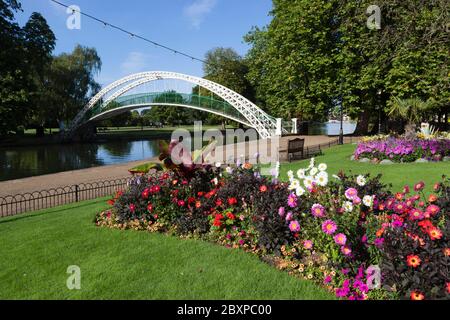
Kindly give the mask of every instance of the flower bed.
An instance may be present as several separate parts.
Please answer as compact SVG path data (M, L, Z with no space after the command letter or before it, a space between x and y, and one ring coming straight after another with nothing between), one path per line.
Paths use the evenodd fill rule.
M413 162L422 159L429 161L441 161L446 157L450 156L450 139L440 139L436 138L432 139L422 139L408 140L403 138L389 137L377 137L373 139L366 139L359 143L354 155L356 161L357 160L365 158L376 161L389 160L393 162Z
M450 262L449 233L450 186L448 180L435 186L436 194L425 199L422 192L424 185L420 182L411 191L407 186L401 193L393 194L380 182L380 177L348 176L342 173L337 176L329 177L325 163L316 166L313 159L310 166L295 173L289 172L289 183L279 181L276 168L272 177L261 176L258 169L248 164L225 168L201 167L188 171L175 170L137 177L130 183L129 188L110 201L111 209L97 215L95 224L112 228L143 230L173 234L182 237L193 237L215 242L230 248L240 249L259 255L262 259L295 276L315 281L335 293L337 297L354 300L407 298L416 299L441 299L450 297L450 282L448 278ZM378 270L382 278L376 277Z

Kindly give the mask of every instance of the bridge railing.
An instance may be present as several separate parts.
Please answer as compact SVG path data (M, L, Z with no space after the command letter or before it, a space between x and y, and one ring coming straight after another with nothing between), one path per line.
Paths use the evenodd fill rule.
M85 116L85 122L93 117L105 112L115 109L128 106L137 105L155 104L159 103L164 104L168 103L173 104L187 105L197 108L209 110L241 120L246 121L245 117L230 104L226 102L209 97L192 94L185 94L173 92L162 92L158 93L149 93L129 95L120 97L114 101L106 105L102 100L94 106Z

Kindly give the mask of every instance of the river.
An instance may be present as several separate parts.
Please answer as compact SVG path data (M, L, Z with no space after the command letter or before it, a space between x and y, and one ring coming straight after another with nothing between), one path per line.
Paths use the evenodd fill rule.
M150 140L134 141L120 140L118 141L54 145L39 145L23 147L16 147L0 148L0 181L3 181L28 177L100 166L143 160L158 156L159 152L158 144L158 140ZM314 135L326 134L331 135L338 135L340 126L339 123L328 123L324 124L316 124L310 127L309 134ZM354 132L356 125L347 122L344 126L344 134L350 134Z

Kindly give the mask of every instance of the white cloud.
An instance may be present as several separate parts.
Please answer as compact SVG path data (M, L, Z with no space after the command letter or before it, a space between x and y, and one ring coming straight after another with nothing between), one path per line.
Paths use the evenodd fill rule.
M194 28L198 29L203 21L206 15L210 13L213 9L217 3L217 0L196 0L184 9L184 15L190 20L191 24Z
M148 60L150 59L150 55L140 52L130 52L127 57L125 61L121 64L121 69L124 74L130 74L138 72L145 71L145 70L148 65Z

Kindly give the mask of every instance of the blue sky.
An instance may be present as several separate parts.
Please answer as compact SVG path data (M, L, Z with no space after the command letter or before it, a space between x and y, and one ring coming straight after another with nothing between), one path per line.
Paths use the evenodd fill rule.
M254 26L263 26L270 22L269 12L273 6L271 0L59 0L68 5L78 5L82 11L122 27L132 32L196 57L202 58L209 49L220 46L233 48L244 55L248 48L242 37ZM81 30L69 30L66 26L67 15L65 8L60 7L48 0L21 0L24 13L18 13L16 17L20 24L24 24L33 11L40 12L47 20L57 38L56 54L71 51L77 43L96 48L103 62L102 71L97 80L104 85L134 72L158 70L173 71L199 76L203 75L201 63L192 61L136 39L104 26L85 17L81 21Z

